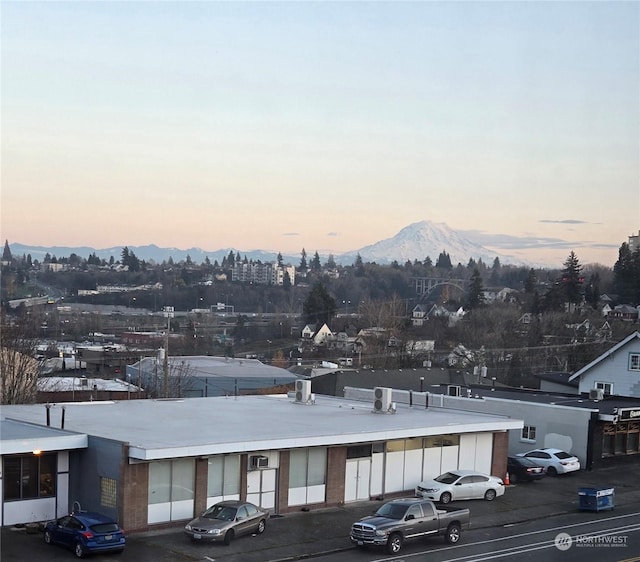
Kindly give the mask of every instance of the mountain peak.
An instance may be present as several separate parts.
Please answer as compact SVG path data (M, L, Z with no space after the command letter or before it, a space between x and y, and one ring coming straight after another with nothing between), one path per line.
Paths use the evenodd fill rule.
M409 225L403 228L394 236L363 248L357 251L364 261L374 261L378 263L388 263L395 260L400 263L417 260L422 261L429 257L435 263L442 252L446 252L450 256L452 264L459 264L466 265L470 259L481 260L489 264L496 258L509 259L466 239L444 223L439 223L423 220Z

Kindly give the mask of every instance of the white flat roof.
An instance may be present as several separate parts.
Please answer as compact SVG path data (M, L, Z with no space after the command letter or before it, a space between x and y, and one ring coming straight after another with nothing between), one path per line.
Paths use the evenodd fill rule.
M447 434L503 431L522 428L523 421L502 416L439 408L427 408L398 404L396 414L373 413L373 402L318 395L313 405L295 403L293 398L286 396L249 395L236 397L216 397L160 400L131 400L106 402L66 403L65 428L130 444L129 458L140 460L149 460L305 447L353 444ZM3 405L4 417L44 424L46 417L45 405ZM60 422L60 404L52 406L51 419Z
M45 452L86 448L88 441L87 435L83 433L74 433L59 429L17 421L2 419L0 423L0 455L31 453L35 451Z

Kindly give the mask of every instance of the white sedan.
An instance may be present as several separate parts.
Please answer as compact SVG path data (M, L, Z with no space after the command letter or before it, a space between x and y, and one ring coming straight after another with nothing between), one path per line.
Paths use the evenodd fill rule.
M446 504L454 500L483 499L491 501L505 493L504 481L500 478L469 470L454 470L445 473L432 480L420 482L415 489L415 496Z
M537 464L546 468L547 474L552 475L563 474L580 470L580 462L578 458L571 454L559 449L553 448L541 448L517 455L533 460Z

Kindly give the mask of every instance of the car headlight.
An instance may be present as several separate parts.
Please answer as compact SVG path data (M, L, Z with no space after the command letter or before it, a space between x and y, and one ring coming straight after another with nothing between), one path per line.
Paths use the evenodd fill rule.
M387 531L383 530L376 530L376 536L385 536L387 535Z
M207 532L210 534L219 535L221 532L221 530L219 529L212 529Z
M192 530L192 528L190 524L187 524L185 527L186 530Z
M427 488L423 491L430 493L434 493L438 491L438 489L436 488Z

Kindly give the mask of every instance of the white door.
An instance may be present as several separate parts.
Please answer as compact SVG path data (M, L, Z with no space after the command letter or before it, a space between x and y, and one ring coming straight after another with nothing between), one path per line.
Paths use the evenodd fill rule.
M345 475L345 502L368 500L370 497L371 458L347 459Z
M276 496L277 468L268 469L252 470L247 473L247 501L270 511L274 511L276 506Z

